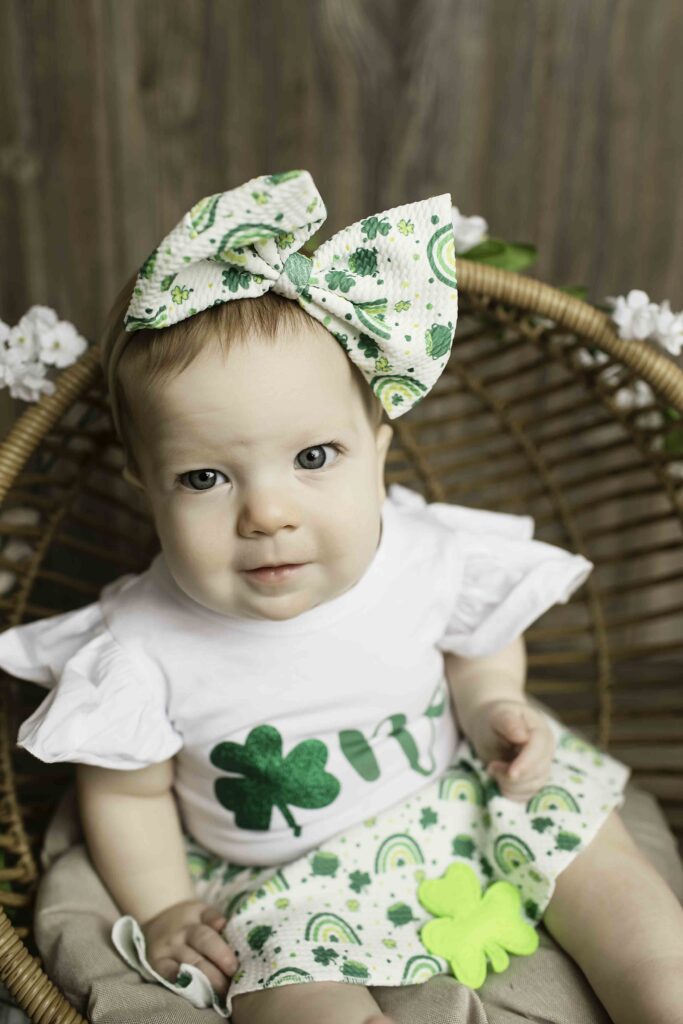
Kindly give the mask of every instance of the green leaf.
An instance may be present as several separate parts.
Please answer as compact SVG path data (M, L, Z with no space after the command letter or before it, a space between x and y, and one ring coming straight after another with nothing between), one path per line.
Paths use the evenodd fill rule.
M558 286L560 290L576 298L586 301L588 293L588 286L576 285L573 286L570 285L566 286Z
M683 428L676 428L669 431L667 435L665 436L663 444L663 451L669 454L683 454Z
M519 271L535 262L537 255L536 247L527 243L509 243L503 240L489 238L462 254L463 258L506 270Z
M613 310L613 306L605 302L593 302L592 305L597 309L603 312L611 317ZM616 330L616 323L615 325L614 325Z

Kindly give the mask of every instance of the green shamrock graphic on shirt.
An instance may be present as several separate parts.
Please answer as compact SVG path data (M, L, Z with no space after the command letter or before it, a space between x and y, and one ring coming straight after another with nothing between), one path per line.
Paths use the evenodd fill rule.
M277 806L298 838L302 828L295 822L288 805L306 808L322 808L332 803L338 795L341 787L337 778L324 770L328 755L328 748L321 740L311 739L299 742L284 759L282 753L282 737L276 728L266 724L254 728L248 735L244 745L230 741L221 742L214 747L210 755L211 763L222 770L244 776L240 778L217 779L215 783L215 795L222 805L235 813L235 824L241 828L264 831L269 829L273 805Z

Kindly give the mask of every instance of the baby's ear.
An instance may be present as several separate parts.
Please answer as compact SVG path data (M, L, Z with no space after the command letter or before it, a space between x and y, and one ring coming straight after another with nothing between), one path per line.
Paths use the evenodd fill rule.
M378 490L380 501L384 502L386 495L386 488L384 479L386 458L394 433L393 428L387 423L382 423L378 429L376 434L377 454L378 476Z
M394 432L393 428L387 423L382 423L379 427L376 434L376 439L378 456L383 467L386 460L389 448L390 447Z

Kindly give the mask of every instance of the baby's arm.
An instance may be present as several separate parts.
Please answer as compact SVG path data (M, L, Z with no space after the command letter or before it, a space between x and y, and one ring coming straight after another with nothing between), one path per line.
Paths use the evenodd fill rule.
M196 898L187 866L179 816L172 789L174 761L168 760L139 770L113 770L82 764L77 765L77 788L81 820L91 860L122 913L133 915L141 925L146 938L148 959L153 968L169 980L175 980L179 964L183 961L198 966L221 996L227 991L227 979L236 969L235 955L219 934L226 921L219 911Z
M474 658L465 658L445 652L445 669L457 717L463 730L490 774L494 776L504 796L524 801L534 794L547 779L555 747L554 736L544 715L527 702L524 693L526 673L526 652L524 640L521 636L496 654Z
M471 658L465 658L448 652L444 653L446 674L458 719L465 734L469 735L471 722L481 706L492 700L508 700L525 701L524 690L526 675L526 650L523 636L521 636L494 655Z

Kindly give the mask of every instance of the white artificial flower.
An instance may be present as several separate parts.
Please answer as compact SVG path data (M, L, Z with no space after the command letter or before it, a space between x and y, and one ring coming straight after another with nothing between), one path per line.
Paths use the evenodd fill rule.
M35 549L26 541L18 538L13 538L9 540L0 553L3 558L8 560L17 562L34 553Z
M60 321L55 311L49 307L40 305L32 305L20 320L17 329L21 333L25 346L31 349L32 360L39 360L48 365L55 365L61 368L73 363L87 347L87 342L78 333L73 324L67 321Z
M609 360L609 355L601 350L597 350L594 356L589 350L582 348L578 348L573 354L575 361L581 365L586 366L592 366L601 365Z
M37 525L40 520L40 513L36 509L25 506L15 506L10 508L4 509L0 512L0 521L7 524L16 525ZM10 538L5 544L0 552L3 558L10 561L17 561L33 553L34 549L24 538ZM0 570L0 595L8 593L16 581L16 574L10 570Z
M4 547L1 552L2 558L12 561L17 562L34 553L34 548L24 540L18 539L11 539ZM0 595L6 594L11 590L17 579L17 574L10 570L0 569Z
M661 345L674 356L679 356L683 348L683 312L675 314L671 311L669 300L664 300L658 308L655 315L656 325L652 338Z
M46 371L45 365L39 362L30 362L11 367L13 380L5 382L9 384L11 397L33 402L40 400L41 393L50 395L55 392L55 384L45 377ZM4 367L6 376L8 368Z
M53 365L62 368L72 364L87 349L87 342L77 331L74 325L67 321L61 321L50 327L41 329L37 332L41 359L44 363Z
M532 314L531 313L530 318L534 325L540 326L547 329L551 329L557 326L556 322L546 317L541 316Z
M6 595L13 587L17 579L16 573L6 570L0 570L0 595Z
M637 410L651 405L656 402L656 397L651 387L644 381L637 379L630 384L615 391L612 397L617 407L624 410ZM658 429L664 424L664 418L662 412L656 408L636 414L634 418L636 426L643 428Z
M47 367L52 366L62 368L74 363L88 346L88 342L77 331L74 325L67 321L60 321L55 311L49 307L36 304L30 307L16 326L11 328L0 319L0 387L9 387L12 397L28 401L38 401L42 394L54 394L55 386L46 376Z
M467 217L460 214L458 207L452 206L452 216L455 244L455 252L462 255L485 239L488 229L488 223L480 216Z
M630 386L619 389L614 395L614 400L617 407L624 409L640 408L648 405L655 401L655 397L651 387L645 381L637 380Z
M3 365L16 366L36 361L40 358L38 341L30 324L24 324L23 317L18 324L10 329L9 337L4 343L2 353L2 361Z
M0 360L0 387L10 387L21 377L22 367L26 364L22 363L4 363Z
M656 317L658 309L657 305L649 300L648 294L641 290L634 289L629 292L627 297L607 297L607 301L613 304L612 318L619 328L619 337L623 339L637 338L644 341L657 327L657 321Z
M619 383L619 379L623 374L623 368L619 363L615 363L602 370L599 375L601 380L608 383ZM597 354L604 357L608 357L600 360L601 363L606 362L609 358L606 353L601 352Z
M33 304L26 312L22 318L22 322L26 325L27 329L31 329L38 333L56 326L59 321L56 312L51 308L43 305Z
M11 508L4 508L0 514L0 522L5 523L12 523L16 526L34 526L40 522L40 512L35 508L30 508L26 505L15 505Z

